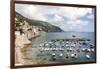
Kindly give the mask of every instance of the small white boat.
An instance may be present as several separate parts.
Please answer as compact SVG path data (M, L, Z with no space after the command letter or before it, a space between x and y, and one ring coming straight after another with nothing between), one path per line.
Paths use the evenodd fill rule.
M63 48L59 48L60 52L61 51L65 50Z
M73 47L77 46L75 44L71 44L72 48Z
M88 49L89 53L91 50L92 49Z
M76 55L72 54L71 53L71 57L74 57Z
M38 45L41 47L44 45L42 44Z
M86 49L84 48L82 48L83 53Z
M91 51L94 52L94 49L92 47Z
M52 52L52 56L55 56L57 54L53 53Z
M72 59L73 58L77 58L77 55L75 54L71 54Z
M45 46L49 46L48 42L47 44L46 42Z
M65 47L66 45L66 47L70 45L66 44Z
M88 59L90 59L90 55L87 54L86 57Z
M56 48L53 48L53 50L56 50Z
M62 52L59 56L62 57L63 56Z
M69 44L69 41L66 41L66 44Z
M87 49L87 52L90 52L91 50L92 49Z
M54 42L51 41L47 43L51 44Z
M72 48L69 48L69 51L72 51Z
M63 45L65 42L62 42Z

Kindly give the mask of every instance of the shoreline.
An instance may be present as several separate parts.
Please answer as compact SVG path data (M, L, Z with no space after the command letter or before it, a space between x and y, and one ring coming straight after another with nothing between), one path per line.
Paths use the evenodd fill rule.
M35 34L36 35L30 36L30 39L27 37L27 35L32 34L32 32L31 33L26 33L27 34L21 35L19 33L18 31L17 32L15 31L16 39L15 39L15 64L22 64L22 65L33 64L33 61L31 60L32 59L27 52L27 50L32 48L32 41L30 41L30 39L36 38L40 36L40 32L38 31L38 34ZM34 33L34 32L33 33Z

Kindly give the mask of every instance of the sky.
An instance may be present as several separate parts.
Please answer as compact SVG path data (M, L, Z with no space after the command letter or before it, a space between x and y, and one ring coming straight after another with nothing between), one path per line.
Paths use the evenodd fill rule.
M53 25L60 27L62 30L67 31L83 32L94 32L94 9L92 8L87 8L73 7L69 7L65 6L67 7L53 6L40 5L24 4L15 4L15 11L19 13L25 17L29 18L30 19L34 19L48 22Z

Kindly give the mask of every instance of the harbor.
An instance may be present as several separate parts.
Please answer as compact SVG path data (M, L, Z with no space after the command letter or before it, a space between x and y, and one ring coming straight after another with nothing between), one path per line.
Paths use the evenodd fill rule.
M18 62L20 62L20 64L28 65L27 64L27 63L30 64L45 64L60 63L69 63L78 62L76 63L81 62L91 62L95 60L95 49L94 49L95 47L93 43L94 40L90 39L92 38L87 38L86 35L83 37L81 36L84 34L79 35L78 33L76 36L76 33L64 33L64 36L63 33L59 33L55 34L57 33L50 34L52 33L48 33L41 31L39 33L40 36L38 36L35 38L32 37L30 41L30 38L29 40L27 39L28 37L24 35L23 34L23 39L22 39L22 35L20 39L18 38L16 39L18 39L16 44L17 44L18 46L18 47L16 46L16 52L19 52L15 55L20 58L15 60L22 60ZM22 44L23 45L18 45L19 44L21 44L19 40L23 40L24 40ZM28 44L25 44L26 43Z
M14 27L15 49L15 64L18 65L33 65L56 64L68 64L72 63L72 64L76 63L80 63L95 62L96 60L96 40L95 24L94 25L95 19L94 21L95 9L93 8L85 8L81 7L77 8L73 7L72 6L67 8L67 5L66 7L62 6L48 6L32 5L30 8L30 5L24 4L25 5L17 4L16 3L15 8L14 21L15 19L14 25L15 23ZM28 13L27 10L28 10L32 11ZM42 11L42 12L40 11L41 9Z
M39 46L33 46L33 48L37 49L36 55L37 59L38 62L39 60L38 64L42 64L57 63L65 63L78 62L93 61L94 61L94 51L95 53L94 49L94 45L89 42L91 42L89 38L78 38L74 35L72 35L72 38L62 39L58 39L60 38L56 39L52 38L54 39L45 40L41 40L43 41L36 44Z

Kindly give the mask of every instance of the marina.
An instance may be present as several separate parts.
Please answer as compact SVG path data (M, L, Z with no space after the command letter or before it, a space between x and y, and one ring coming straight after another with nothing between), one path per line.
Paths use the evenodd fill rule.
M14 39L10 41L13 41L11 45L12 45L11 52L13 65L16 66L20 67L20 66L24 67L24 64L27 68L27 66L32 67L32 65L35 66L48 66L50 63L50 67L51 65L68 64L75 64L92 63L96 62L96 36L95 23L93 22L97 22L95 20L95 13L96 7L88 6L89 7L83 6L81 7L77 5L74 8L74 6L59 4L49 4L50 3L43 5L43 3L34 3L34 2L30 4L24 3L26 4L21 4L13 3L16 5L14 5L15 7L13 11L14 11L14 17L11 17L14 19L12 24L13 28L12 26L12 32L14 32L14 36L10 36ZM15 49L12 49L13 48Z
M43 41L38 44L40 46L36 49L38 49L37 56L38 58L37 59L42 61L38 63L40 64L51 63L62 63L66 62L64 63L77 62L92 61L94 61L94 46L91 42L90 39L86 38L77 38L76 36L72 35L72 38L65 39L61 39L57 38L59 39L54 39ZM33 47L34 49L34 46Z

